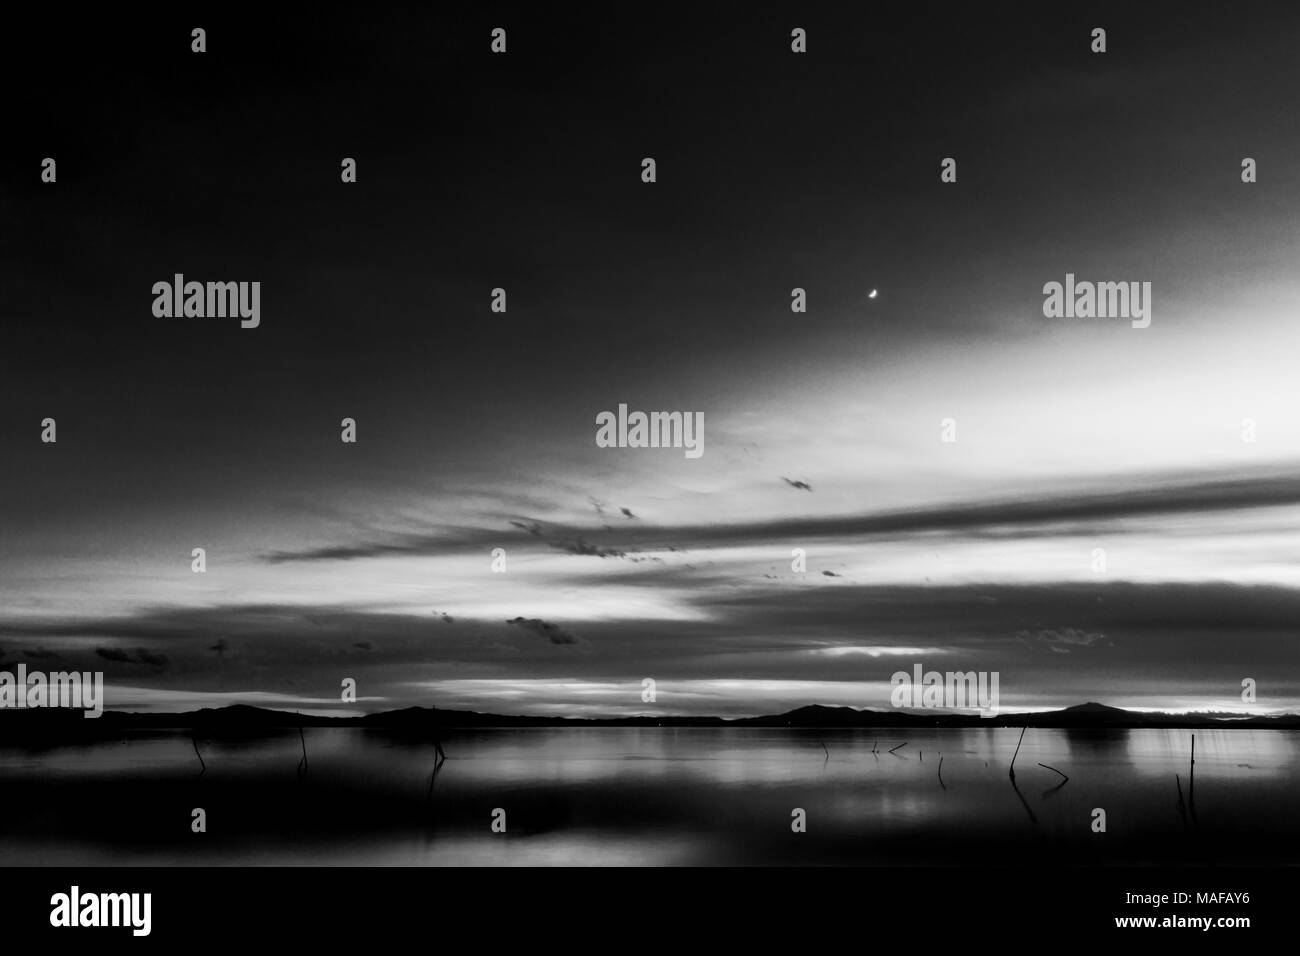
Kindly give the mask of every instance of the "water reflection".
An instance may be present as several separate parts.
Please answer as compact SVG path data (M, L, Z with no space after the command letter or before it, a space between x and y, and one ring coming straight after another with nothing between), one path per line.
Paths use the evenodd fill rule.
M1300 863L1300 823L1289 811L1296 785L1300 735L1290 731L1230 730L1196 731L1195 804L1190 792L1191 733L1171 730L1028 730L1019 749L1014 780L1007 772L1021 732L1014 728L931 729L902 732L761 729L553 728L460 732L438 743L400 740L366 728L312 728L237 741L193 740L186 734L147 733L118 741L34 750L0 748L7 811L0 823L0 863L305 864L933 864L1036 860L1081 863ZM190 810L206 809L210 831L197 839L189 830ZM807 811L807 833L790 831L792 809ZM492 810L506 809L507 832L491 832ZM1107 832L1092 829L1095 808L1106 810Z

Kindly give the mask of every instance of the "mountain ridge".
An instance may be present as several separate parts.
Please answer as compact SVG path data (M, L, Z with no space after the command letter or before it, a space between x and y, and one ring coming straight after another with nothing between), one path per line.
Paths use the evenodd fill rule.
M776 714L734 718L677 715L592 718L508 715L417 706L345 717L307 714L243 704L173 713L106 711L98 719L85 719L80 711L52 709L0 711L0 737L18 730L36 734L56 730L82 736L111 735L133 729L187 729L209 733L235 733L301 727L351 726L401 732L514 727L776 727L840 729L953 727L1029 727L1066 729L1215 728L1300 729L1300 714L1244 715L1210 711L1182 714L1132 711L1092 701L1052 711L1004 713L991 717L942 711L889 710L813 704Z

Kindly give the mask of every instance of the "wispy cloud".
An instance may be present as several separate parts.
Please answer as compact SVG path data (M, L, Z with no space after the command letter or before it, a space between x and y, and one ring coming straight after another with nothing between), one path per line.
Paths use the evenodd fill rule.
M689 549L775 542L887 538L933 532L965 537L1008 536L1061 533L1064 525L1072 534L1105 531L1121 521L1186 513L1207 514L1300 505L1300 481L1292 469L1281 469L1267 473L1155 474L1138 484L1131 474L1100 483L1108 488L1010 499L962 502L917 509L807 517L784 517L736 523L658 525L582 526L513 519L507 525L568 554L615 557L638 551L665 551L672 547ZM271 562L347 560L394 555L427 555L487 548L502 542L503 530L464 527L433 532L388 535L381 539L300 550L284 549L263 554L263 560Z

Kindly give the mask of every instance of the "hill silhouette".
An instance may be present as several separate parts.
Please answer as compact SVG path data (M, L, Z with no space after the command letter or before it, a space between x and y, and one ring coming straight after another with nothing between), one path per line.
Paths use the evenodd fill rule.
M795 728L1018 727L1076 729L1099 728L1117 729L1158 727L1194 729L1211 728L1300 729L1300 715L1242 715L1208 712L1179 714L1131 711L1095 702L1088 702L1059 710L1023 713L1001 713L993 717L948 712L866 709L839 706L809 705L778 714L738 718L675 715L590 718L509 715L420 707L343 717L301 714L240 704L178 713L143 713L107 711L97 719L85 719L80 712L63 709L0 710L0 739L12 742L117 736L133 730L185 730L204 736L238 736L301 727L363 727L406 735L436 734L446 730L503 727L791 727Z

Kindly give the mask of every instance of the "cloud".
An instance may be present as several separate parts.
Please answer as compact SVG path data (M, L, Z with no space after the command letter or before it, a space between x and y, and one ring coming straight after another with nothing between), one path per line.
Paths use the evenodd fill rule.
M135 648L134 652L112 647L95 647L95 653L100 657L111 662L132 664L141 663L157 668L166 668L169 662L166 655L152 652L144 648Z
M132 647L145 646L170 658L165 684L178 690L296 692L303 687L334 686L345 663L371 694L399 694L394 681L455 680L520 677L585 680L625 680L628 664L653 649L655 669L664 679L843 681L845 661L854 661L853 680L888 681L891 656L852 649L939 648L955 670L1001 670L1004 699L1025 695L1066 706L1128 687L1155 701L1176 691L1183 698L1202 694L1208 675L1236 674L1246 659L1277 688L1277 706L1292 706L1287 691L1297 674L1293 646L1294 622L1300 618L1300 589L1207 582L1146 584L1086 581L1025 585L966 584L945 586L867 585L825 578L820 586L753 579L740 586L728 575L669 569L666 584L649 572L630 572L627 597L602 605L599 615L553 622L542 616L482 617L461 613L449 624L425 607L414 613L332 606L258 605L149 608L107 619L0 620L0 634L22 634L18 647L50 641L77 670L104 659L151 674ZM657 598L668 587L683 613L670 622L651 614L659 605L638 600L638 591ZM217 671L210 649L219 639L238 649ZM1065 650L1077 664L1067 668L1052 665ZM405 696L396 705L438 703Z
M572 541L562 542L552 542L551 546L555 549L569 554L602 557L626 557L626 552L612 548L603 548L590 544L583 539L579 538Z
M1017 637L1028 642L1037 642L1047 645L1054 653L1069 654L1071 646L1082 647L1090 647L1105 639L1105 634L1089 632L1073 628L1048 628L1035 632L1023 631L1017 632Z
M522 666L543 665L552 655L545 649L531 653L505 637L509 630L499 618L465 618L424 611L407 613L373 609L315 605L253 604L219 606L142 608L132 614L103 619L81 617L14 622L0 618L0 633L23 633L28 639L52 637L64 640L64 657L90 656L122 663L156 663L160 643L172 661L185 663L178 670L186 680L207 681L214 678L211 654L225 655L223 680L263 683L269 675L285 675L283 679L330 671L345 657L355 658L358 643L370 644L376 664L390 667L491 668L508 656ZM529 626L555 643L581 643L560 627L540 621ZM140 652L99 641L104 637L133 642L152 642L155 650Z
M577 638L553 623L538 619L526 619L521 616L507 621L508 624L517 625L540 635L547 637L552 644L561 645L573 645L579 643Z
M494 544L501 537L501 531L477 527L450 527L433 531L383 533L369 531L370 539L358 542L289 550L273 550L262 553L258 558L265 563L274 564L302 561L346 561L379 557L443 554L453 550L473 550ZM542 537L541 523L509 520L510 525L535 537Z
M922 508L719 524L648 525L641 522L595 528L513 519L508 524L567 553L621 558L633 552L765 544L784 541L894 539L932 531L970 539L1038 537L1062 533L1064 525L1075 535L1115 529L1118 522L1186 513L1225 513L1248 509L1300 505L1300 484L1291 468L1259 476L1222 472L1208 478L1202 473L1158 473L1137 484L1132 475L1097 480L1106 489L951 503ZM435 533L407 533L356 544L265 553L261 559L268 562L342 560L389 556L444 555L454 550L474 551L498 543L501 531L487 528L463 528ZM807 484L782 478L793 487Z

